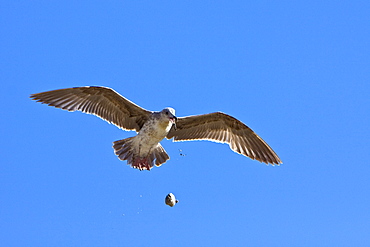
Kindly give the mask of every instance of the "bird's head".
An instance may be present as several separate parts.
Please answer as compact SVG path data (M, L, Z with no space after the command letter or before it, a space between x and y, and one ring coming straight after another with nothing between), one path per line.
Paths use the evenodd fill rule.
M173 124L176 129L176 125L177 117L175 115L175 110L173 108L169 107L168 107L164 109L163 108L162 113L163 115L168 118L171 123L173 123Z

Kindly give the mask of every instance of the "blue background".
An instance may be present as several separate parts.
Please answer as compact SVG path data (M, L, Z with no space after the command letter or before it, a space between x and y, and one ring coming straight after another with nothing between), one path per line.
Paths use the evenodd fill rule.
M1 83L0 160L0 246L370 246L370 176L369 133L370 116L370 1L93 1L0 1L0 79ZM133 136L136 132L125 132L93 116L80 113L71 113L36 103L29 99L29 94L56 89L88 85L98 85L110 87L137 104L149 110L160 110L168 106L175 108L177 117L221 111L240 119L265 140L277 153L284 163L280 166L268 166L232 152L227 145L203 141L173 143L167 140L161 142L172 159L149 172L133 169L117 159L111 146L113 141ZM168 192L174 193L180 202L172 209L163 203Z

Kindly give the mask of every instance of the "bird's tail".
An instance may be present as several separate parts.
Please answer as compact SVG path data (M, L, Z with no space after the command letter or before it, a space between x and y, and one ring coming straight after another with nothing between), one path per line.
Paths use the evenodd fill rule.
M142 170L150 170L154 165L159 166L164 163L170 158L159 142L154 148L152 148L151 152L144 157L140 157L140 155L136 153L136 151L133 147L133 137L124 139L113 142L113 147L116 154L120 160L127 160L127 164L134 168Z

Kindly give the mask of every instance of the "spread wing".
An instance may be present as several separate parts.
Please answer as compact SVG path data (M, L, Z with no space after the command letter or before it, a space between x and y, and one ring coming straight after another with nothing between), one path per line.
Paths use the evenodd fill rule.
M70 111L82 111L82 112L95 115L125 130L135 130L138 132L150 116L151 112L144 109L123 97L112 89L103 87L90 86L92 87L78 87L49 91L30 95L32 99L45 104Z
M231 116L220 112L178 118L175 129L174 126L167 135L168 140L174 137L174 141L206 140L223 143L228 143L232 150L238 153L268 164L278 164L282 163L280 159L267 143L252 130L240 121Z

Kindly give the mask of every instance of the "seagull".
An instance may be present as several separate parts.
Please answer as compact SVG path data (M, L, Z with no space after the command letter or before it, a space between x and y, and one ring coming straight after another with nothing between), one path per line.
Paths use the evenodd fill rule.
M149 170L156 166L160 166L168 160L169 156L159 142L166 138L175 141L207 140L222 143L227 143L234 152L241 154L250 158L267 164L280 165L282 162L278 156L266 142L261 138L251 129L242 122L231 116L221 112L216 112L207 114L182 117L176 117L174 108L168 107L158 112L149 111L139 106L122 96L111 88L98 86L87 86L83 87L76 87L31 94L30 98L36 101L58 108L69 111L80 111L89 114L95 115L112 124L124 130L133 130L137 132L136 136L131 137L113 142L113 148L115 153L121 161L127 160L127 164L134 168L141 170Z

